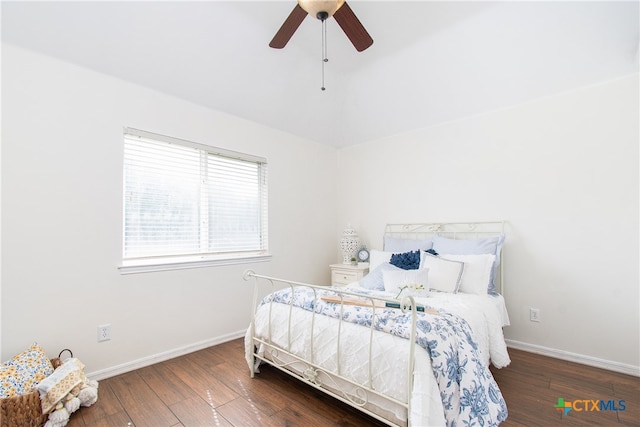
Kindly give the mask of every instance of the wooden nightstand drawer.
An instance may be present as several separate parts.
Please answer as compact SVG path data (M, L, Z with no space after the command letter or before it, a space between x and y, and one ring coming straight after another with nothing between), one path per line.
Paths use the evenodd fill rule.
M331 271L331 286L344 286L357 281L364 277L369 271L368 263L357 265L341 264L334 264L330 265Z
M333 270L331 279L332 285L346 285L353 282L357 281L359 276L357 272L353 271L337 270Z

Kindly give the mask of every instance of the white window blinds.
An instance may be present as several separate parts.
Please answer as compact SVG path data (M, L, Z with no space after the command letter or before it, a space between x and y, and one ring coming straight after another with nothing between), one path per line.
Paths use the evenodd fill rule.
M183 257L214 258L266 253L268 246L267 221L267 165L265 159L137 130L126 127L124 141L124 260L164 257Z

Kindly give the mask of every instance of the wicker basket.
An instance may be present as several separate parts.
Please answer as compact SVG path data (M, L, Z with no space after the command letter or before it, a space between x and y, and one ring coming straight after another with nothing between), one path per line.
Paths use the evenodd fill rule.
M48 414L42 414L42 409L39 391L35 390L30 393L9 398L4 398L0 399L0 427L39 427L45 424L48 418ZM60 358L55 358L51 360L54 368L60 366L61 362Z

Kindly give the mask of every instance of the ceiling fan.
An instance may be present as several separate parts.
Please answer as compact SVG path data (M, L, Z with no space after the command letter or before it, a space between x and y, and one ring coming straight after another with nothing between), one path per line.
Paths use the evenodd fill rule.
M284 48L302 22L308 14L315 17L323 22L330 17L333 16L354 46L358 52L365 50L373 44L373 40L347 3L343 0L298 0L298 4L294 8L274 37L269 44L270 47L278 49Z

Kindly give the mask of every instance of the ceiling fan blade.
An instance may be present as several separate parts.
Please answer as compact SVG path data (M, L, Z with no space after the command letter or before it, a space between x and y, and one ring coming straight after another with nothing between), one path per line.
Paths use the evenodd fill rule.
M346 2L335 12L333 16L343 30L358 52L365 50L373 44L373 40Z
M302 22L308 13L297 4L282 25L272 40L269 44L270 47L279 49L284 48Z

